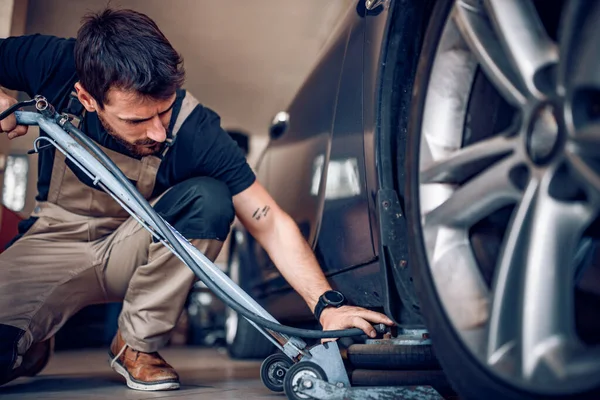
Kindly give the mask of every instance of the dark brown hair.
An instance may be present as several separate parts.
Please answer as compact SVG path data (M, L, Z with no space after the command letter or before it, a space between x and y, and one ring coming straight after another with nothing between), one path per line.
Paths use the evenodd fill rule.
M92 95L101 108L107 101L107 94L110 89L133 90L144 96L163 100L169 98L183 84L185 76L182 58L172 46L153 20L141 13L131 10L116 10L108 8L103 11L86 15L78 32L74 51L77 72L81 85Z

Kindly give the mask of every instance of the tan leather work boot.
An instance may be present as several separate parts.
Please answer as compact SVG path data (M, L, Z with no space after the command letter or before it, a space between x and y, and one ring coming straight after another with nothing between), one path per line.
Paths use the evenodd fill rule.
M129 388L146 391L176 390L180 388L179 377L175 370L156 352L151 353L147 353L135 350L126 344L121 335L118 331L111 344L109 354L111 368L124 377Z

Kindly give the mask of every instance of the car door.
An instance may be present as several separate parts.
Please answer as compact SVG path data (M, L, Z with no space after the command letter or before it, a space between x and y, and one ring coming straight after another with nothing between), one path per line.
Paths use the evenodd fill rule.
M327 171L326 165L331 147L336 103L343 63L351 28L352 17L350 15L340 24L319 60L299 90L288 108L289 122L287 131L278 138L271 139L264 154L258 173L265 181L264 185L279 206L293 218L305 239L314 247L319 229L321 216L323 211L326 182L324 178ZM255 283L262 286L262 295L288 286L258 243L254 243L255 260L260 273Z
M365 171L363 115L363 72L365 21L363 16L354 12L341 76L335 113L329 157L322 169L326 169L322 217L315 251L325 273L330 275L359 266L364 265L374 260L375 256L372 240L369 211L369 198L371 194L367 190Z
M267 150L268 166L268 189L275 199L295 220L304 236L314 249L318 260L326 275L331 276L366 265L374 266L375 254L372 240L369 204L370 194L367 190L365 168L363 129L363 90L364 16L353 9L346 21L345 30L322 63L317 66L288 110L290 115L289 130L279 139L273 141ZM262 266L264 295L289 287L264 253L256 258ZM363 278L365 285L371 288L378 277L371 269ZM291 300L285 300L286 309L289 316Z

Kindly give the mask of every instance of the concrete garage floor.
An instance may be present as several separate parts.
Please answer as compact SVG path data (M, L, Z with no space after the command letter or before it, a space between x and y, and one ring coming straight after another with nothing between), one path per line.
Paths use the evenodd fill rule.
M176 368L181 377L182 388L176 391L150 392L135 391L127 388L121 377L110 369L108 362L108 356L105 350L64 351L56 353L41 374L33 378L20 378L0 388L0 396L1 400L66 399L176 399L181 400L192 399L197 400L222 399L285 399L284 394L274 393L265 388L260 380L260 361L233 361L224 352L214 349L186 347L175 347L162 350L161 355Z

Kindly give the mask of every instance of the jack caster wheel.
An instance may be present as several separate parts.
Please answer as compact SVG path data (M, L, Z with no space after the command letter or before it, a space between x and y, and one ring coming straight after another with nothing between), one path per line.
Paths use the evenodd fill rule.
M289 400L313 399L310 396L295 392L294 389L298 387L301 378L314 378L327 381L326 375L322 368L316 364L311 362L301 362L292 366L287 372L284 379L284 391Z
M287 372L293 364L292 360L284 354L277 353L271 355L264 360L261 366L260 375L262 381L265 386L272 391L277 392L282 392L284 389L284 379Z

